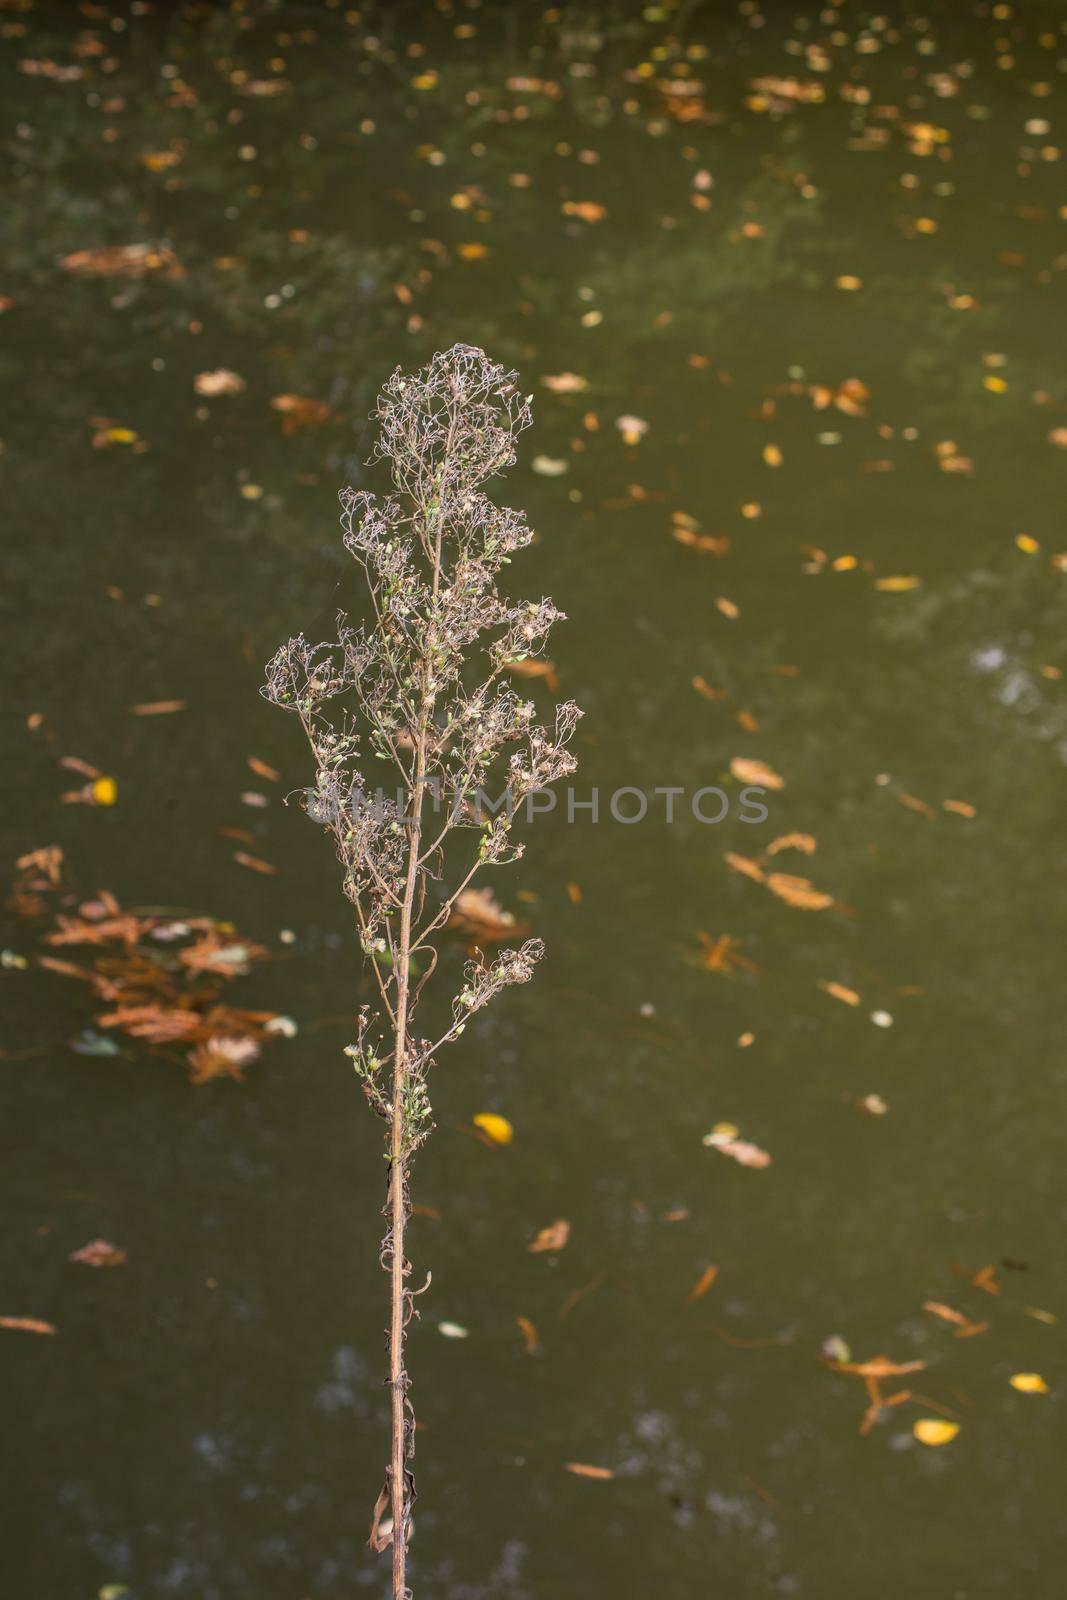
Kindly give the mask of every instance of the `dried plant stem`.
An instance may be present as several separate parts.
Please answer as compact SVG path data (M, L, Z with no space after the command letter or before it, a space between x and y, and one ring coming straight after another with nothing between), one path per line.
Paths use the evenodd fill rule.
M515 461L514 440L531 418L514 376L475 349L459 344L410 377L397 371L381 391L375 415L381 424L378 454L391 463L394 492L384 498L347 488L341 495L346 547L363 568L373 619L358 629L339 616L337 641L311 646L298 634L269 663L264 693L271 702L298 715L316 762L316 785L303 793L305 810L332 835L381 1004L376 1016L361 1007L357 1040L346 1048L371 1108L387 1122L388 1182L380 1263L389 1280L388 1381L391 1409L390 1463L373 1514L369 1543L379 1553L392 1546L392 1600L410 1600L406 1571L415 1489L411 1468L415 1425L405 1361L406 1330L416 1311L405 1245L412 1159L433 1126L427 1083L437 1050L460 1037L470 1019L507 986L528 982L544 950L540 940L467 960L449 1024L433 1043L412 1031L412 1015L438 961L434 941L478 871L519 859L523 847L509 838L518 806L575 768L567 747L581 712L570 702L556 708L554 731L537 723L535 707L501 681L509 666L539 654L559 613L550 600L510 602L496 588L497 573L533 536L521 513L495 505L478 486ZM368 802L366 762L398 783L397 799ZM444 823L424 825L426 787L449 799ZM458 852L451 891L437 890L445 871L445 841L455 832ZM482 786L502 783L509 804L481 815ZM462 836L478 838L463 866ZM346 700L332 716L325 707Z

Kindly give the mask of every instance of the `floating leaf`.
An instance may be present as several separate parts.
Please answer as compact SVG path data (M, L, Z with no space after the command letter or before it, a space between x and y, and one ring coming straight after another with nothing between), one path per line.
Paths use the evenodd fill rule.
M67 1260L96 1268L112 1268L125 1265L127 1261L127 1252L105 1240L97 1238L70 1254Z
M772 856L786 849L796 850L809 855L816 852L816 840L810 835L793 831L776 839L766 848L766 855Z
M529 1318L519 1315L515 1320L523 1336L526 1354L535 1354L540 1347L540 1341L536 1326Z
M194 389L197 394L205 397L226 396L238 394L244 391L246 387L245 380L236 373L228 369L222 368L199 373L194 379Z
M919 1418L913 1425L913 1434L918 1441L930 1447L937 1447L951 1442L960 1431L959 1424L938 1418Z
M702 1297L713 1285L718 1275L718 1267L712 1264L704 1270L691 1289L687 1297L687 1303L691 1304Z
M763 762L748 758L734 757L730 763L730 772L740 782L773 790L781 790L784 786L784 779Z
M529 1253L554 1253L563 1249L569 1240L571 1228L567 1220L561 1218L540 1230L535 1239L527 1246Z
M1030 1394L1046 1394L1050 1392L1048 1384L1039 1373L1014 1373L1009 1379L1011 1386L1019 1392Z
M187 706L187 701L179 699L135 704L129 708L130 714L138 716L150 716L170 714L185 710Z
M768 889L785 902L799 909L814 910L826 909L834 905L833 897L815 888L808 879L790 874L775 872L768 875L766 881Z
M468 1331L463 1325L450 1321L443 1321L438 1324L438 1330L441 1335L449 1339L464 1339L469 1336Z
M861 996L855 991L835 981L820 981L819 987L832 997L852 1006L858 1006L861 1002Z
M118 791L116 781L112 778L104 776L97 779L93 782L90 792L92 803L101 806L111 806L116 803Z
M585 391L588 387L588 379L572 372L564 372L559 374L542 376L541 381L542 385L554 393L571 393Z
M875 580L874 588L883 592L897 593L909 591L919 586L922 580L915 576L890 576Z
M54 1325L40 1319L25 1317L0 1316L0 1328L16 1331L24 1331L53 1337L57 1331Z
M710 1133L704 1136L702 1143L706 1146L714 1148L733 1159L743 1166L756 1169L766 1168L771 1162L771 1156L759 1147L737 1137L738 1131L732 1124L724 1123L716 1125Z
M611 1480L614 1476L614 1470L602 1467L580 1463L565 1463L565 1470L575 1475L589 1479L600 1480Z
M512 1124L504 1117L494 1113L484 1112L474 1116L472 1120L474 1125L482 1130L494 1144L507 1145L513 1141L514 1133Z
M615 427L620 432L625 443L631 446L637 445L649 430L649 424L642 418L632 415L622 415L615 420Z

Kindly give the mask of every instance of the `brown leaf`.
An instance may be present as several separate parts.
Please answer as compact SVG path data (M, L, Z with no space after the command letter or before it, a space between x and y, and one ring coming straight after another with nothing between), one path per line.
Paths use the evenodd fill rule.
M136 243L82 250L63 257L58 264L63 270L79 276L111 275L129 278L139 278L152 271L166 270L169 276L181 276L181 269L169 248L161 244Z
M242 851L234 852L233 859L239 864L264 875L277 875L278 868L262 859Z
M326 404L307 397L294 394L284 393L273 397L270 403L272 408L283 415L282 431L287 436L292 436L305 428L320 425L328 420L332 415L331 408Z
M185 710L188 702L180 699L135 704L129 708L130 714L138 716L150 716L168 714Z
M52 886L57 886L60 880L60 870L64 857L62 848L53 844L25 854L16 860L16 869L22 873L41 871Z
M279 772L255 756L249 756L246 763L254 773L268 781L278 781L280 777Z
M475 938L486 941L497 941L524 933L528 925L518 922L512 913L504 911L488 889L467 889L458 896L448 925L470 934Z
M538 1232L537 1237L526 1247L530 1253L558 1252L565 1247L569 1239L571 1228L569 1221L565 1219L558 1219L554 1223L543 1228Z
M392 1544L393 1525L391 1515L388 1514L391 1500L388 1482L380 1492L374 1505L368 1541L369 1547L380 1554Z
M546 658L531 657L523 660L506 662L507 670L519 676L534 679L543 679L546 687L550 693L558 693L560 686L558 675L554 662Z

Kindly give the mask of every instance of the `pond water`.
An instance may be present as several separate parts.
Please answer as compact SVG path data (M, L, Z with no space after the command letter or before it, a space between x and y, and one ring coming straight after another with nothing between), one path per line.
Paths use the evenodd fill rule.
M547 816L528 828L526 857L494 886L550 947L536 982L501 999L437 1069L434 1137L416 1169L412 1258L434 1276L411 1341L420 1488L411 1577L419 1600L568 1600L578 1596L1049 1597L1062 1593L1063 1038L1064 698L1062 78L1067 49L1062 7L946 3L922 7L269 5L5 6L5 141L14 176L3 215L4 634L11 652L4 746L6 859L58 843L68 890L228 918L278 958L235 981L227 999L291 1016L299 1027L234 1081L189 1084L180 1055L122 1041L117 1057L70 1050L99 1012L78 982L35 965L45 924L7 917L3 943L30 963L5 969L3 1315L47 1320L55 1336L0 1329L9 1384L6 1591L80 1600L116 1585L134 1600L339 1600L387 1586L364 1540L386 1457L379 1137L342 1054L364 987L329 844L282 795L308 780L299 732L258 697L262 663L291 631L322 632L359 591L335 529L339 486L374 481L367 414L383 377L461 339L516 367L535 399L535 424L501 494L528 511L541 539L511 570L517 593L551 594L570 616L551 647L562 691L584 707L575 791L722 787L726 820ZM925 1364L881 1383L882 1398L913 1388L860 1435L868 1391L826 1357ZM741 821L737 761L772 770L765 823ZM71 755L117 782L114 806L59 803L88 780L57 765ZM773 1158L748 1168L702 1140L720 1122ZM70 1264L68 1254L99 1236L128 1252L119 1271ZM488 1110L511 1121L514 1142L491 1150L469 1136L471 1117ZM561 1217L572 1227L565 1250L530 1253L536 1232ZM239 394L198 394L197 375L224 369L244 379ZM912 1430L923 1417L959 1425L950 1443L924 1446ZM175 699L184 711L131 717L130 706ZM1049 1394L1014 1389L1017 1374L1040 1373Z

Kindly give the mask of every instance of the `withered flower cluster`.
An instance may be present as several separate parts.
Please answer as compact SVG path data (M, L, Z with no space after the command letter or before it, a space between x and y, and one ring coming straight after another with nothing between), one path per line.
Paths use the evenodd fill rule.
M541 653L559 613L550 600L512 603L496 587L501 568L533 538L522 512L494 504L479 487L516 460L516 438L532 419L514 375L475 348L457 344L411 376L396 371L381 391L374 414L380 426L376 457L389 463L394 490L382 497L348 488L341 493L343 542L362 568L370 601L370 621L357 627L339 615L336 639L312 646L298 634L268 664L265 698L299 716L315 759L315 785L305 793L305 808L333 837L377 992L376 1007L361 1010L357 1040L348 1048L370 1104L388 1121L389 1184L381 1262L391 1281L390 1368L393 1420L391 1460L372 1524L371 1543L380 1550L392 1543L394 1600L406 1597L406 1552L411 1523L414 1422L404 1361L404 1332L415 1309L404 1245L411 1157L432 1127L427 1081L436 1050L460 1035L470 1017L507 986L528 981L544 949L539 939L468 962L447 1030L433 1042L412 1032L412 1015L437 962L435 940L479 870L518 859L524 847L510 836L521 802L575 769L568 745L581 713L572 702L560 705L550 730L506 680L508 666ZM463 803L495 780L507 791L508 804L485 819L479 806ZM457 858L455 833L474 828L478 836ZM443 813L431 800L444 794L454 797Z

